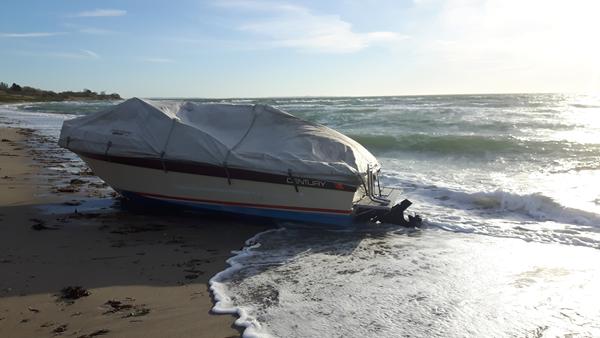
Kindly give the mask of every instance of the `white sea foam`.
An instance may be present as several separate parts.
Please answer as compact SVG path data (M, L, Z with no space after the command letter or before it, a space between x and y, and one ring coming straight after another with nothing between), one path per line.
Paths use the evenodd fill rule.
M28 112L20 109L21 105L2 105L0 108L0 125L16 125L20 127L34 129L46 136L58 138L63 121L75 117L74 115L62 114L55 114L40 112Z
M215 302L212 311L219 314L233 314L239 316L235 323L237 326L245 328L243 337L247 338L262 337L269 337L267 333L258 334L262 330L261 325L256 318L249 314L247 309L236 304L229 295L229 288L225 281L230 279L244 266L238 261L251 256L254 250L260 247L259 238L269 233L284 230L282 229L272 229L259 233L246 241L245 246L242 250L233 252L234 256L227 260L228 268L218 273L209 280L210 290L211 291Z
M519 241L435 231L355 233L349 232L329 232L290 228L261 235L258 239L261 244L233 257L230 262L235 269L231 274L219 275L220 284L227 286L218 291L227 293L231 308L244 309L237 312L241 316L236 323L246 328L244 337L306 337L310 336L377 337L413 336L417 337L480 336L497 337L576 334L592 336L600 334L600 326L593 320L600 317L600 304L587 301L600 291L594 280L600 277L600 268L591 260L600 258L600 251L584 248L526 243Z

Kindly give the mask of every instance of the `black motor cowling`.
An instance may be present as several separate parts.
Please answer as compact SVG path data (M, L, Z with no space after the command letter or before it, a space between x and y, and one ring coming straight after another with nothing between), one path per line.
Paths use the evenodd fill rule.
M422 218L417 215L407 215L408 220L404 217L404 213L408 207L412 205L412 202L405 198L403 201L399 203L392 207L389 211L384 214L376 216L372 221L379 221L383 223L387 223L400 225L410 227L419 227L422 223Z

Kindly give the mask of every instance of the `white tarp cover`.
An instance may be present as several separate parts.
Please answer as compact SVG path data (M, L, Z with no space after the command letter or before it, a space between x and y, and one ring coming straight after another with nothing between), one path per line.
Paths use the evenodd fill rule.
M376 158L360 144L346 136L325 126L305 121L271 106L265 105L197 104L192 102L154 101L133 98L102 111L70 120L64 122L58 144L77 153L88 153L139 158L158 158L196 162L284 175L290 170L294 176L319 178L351 183L360 183L357 173L366 174L367 166L380 167Z

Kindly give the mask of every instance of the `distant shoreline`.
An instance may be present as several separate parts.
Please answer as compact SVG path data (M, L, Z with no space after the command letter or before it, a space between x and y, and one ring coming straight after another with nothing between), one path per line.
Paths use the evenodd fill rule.
M70 91L57 92L35 88L27 86L21 86L15 83L10 86L4 82L0 82L0 103L17 103L40 102L51 102L55 101L59 102L68 101L91 101L118 100L122 98L118 93L107 94L103 92L99 93L92 91L88 89L84 89L80 92Z
M85 98L80 97L58 98L45 98L23 97L6 97L0 93L0 104L7 104L30 103L55 102L61 102L84 101L108 101L117 100L121 99L113 98L91 98L93 97Z

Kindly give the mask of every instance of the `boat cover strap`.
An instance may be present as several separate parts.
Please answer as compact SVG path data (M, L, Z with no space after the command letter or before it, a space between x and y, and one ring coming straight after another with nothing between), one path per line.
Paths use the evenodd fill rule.
M161 153L160 155L163 159L166 153L166 150L168 146L169 142L171 138L172 133L176 123L176 118L172 118L172 122L168 133Z
M224 162L223 163L225 168L227 168L227 162L230 155L232 151L234 151L243 141L248 135L255 123L257 115L256 109L256 105L254 105L252 109L252 113L253 115L252 120L243 136L240 139L234 146L229 149L228 150L225 156Z

